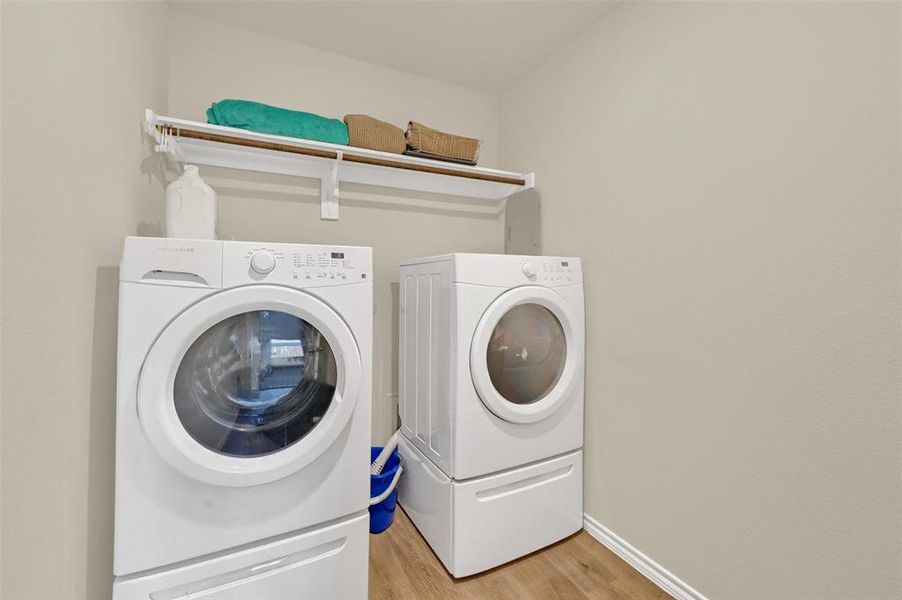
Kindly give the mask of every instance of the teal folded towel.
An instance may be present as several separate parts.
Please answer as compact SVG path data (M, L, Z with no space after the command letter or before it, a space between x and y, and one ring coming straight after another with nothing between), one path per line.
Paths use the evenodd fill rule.
M258 132L346 145L349 143L348 126L341 120L327 118L311 113L290 110L250 101L226 99L215 103L207 110L207 121L211 124L240 128Z

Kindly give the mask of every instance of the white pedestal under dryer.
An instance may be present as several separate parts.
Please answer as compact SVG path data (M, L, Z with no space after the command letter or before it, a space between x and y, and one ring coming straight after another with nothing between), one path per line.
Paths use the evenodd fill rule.
M584 387L584 300L580 258L474 254L455 254L407 261L401 264L400 291L399 409L402 435L399 446L405 470L399 488L399 502L452 575L461 578L495 567L564 538L582 528L582 462Z
M370 248L155 238L127 238L121 266L118 362L115 524L113 599L171 600L186 598L366 598L367 590L370 416L371 410L372 271Z

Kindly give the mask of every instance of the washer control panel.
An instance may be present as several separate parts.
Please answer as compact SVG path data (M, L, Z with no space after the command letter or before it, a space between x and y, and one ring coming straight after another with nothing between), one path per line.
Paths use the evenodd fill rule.
M223 284L227 286L250 282L271 282L301 287L323 285L331 285L370 282L372 278L371 248L360 247L240 242L224 242L223 255Z
M367 273L360 273L360 269L355 266L352 259L343 251L317 251L313 252L296 253L292 255L292 265L295 278L304 281L346 281L365 280L369 277Z
M537 271L536 275L532 280L541 283L568 283L577 281L577 277L574 275L573 266L570 261L564 260L551 260L543 259L536 267ZM524 264L524 273L526 272Z

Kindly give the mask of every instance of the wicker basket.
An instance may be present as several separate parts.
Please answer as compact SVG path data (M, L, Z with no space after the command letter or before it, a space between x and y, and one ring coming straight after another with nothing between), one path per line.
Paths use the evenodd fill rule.
M398 127L391 124L366 115L350 114L344 117L344 121L348 127L349 141L350 146L399 154L403 154L406 148L406 141L404 131Z
M475 165L478 159L479 150L482 142L476 139L449 134L427 127L414 121L410 121L406 134L408 154Z

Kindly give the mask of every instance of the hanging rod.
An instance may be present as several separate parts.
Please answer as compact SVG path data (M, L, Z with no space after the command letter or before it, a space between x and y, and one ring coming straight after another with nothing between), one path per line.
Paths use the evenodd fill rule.
M230 144L261 149L332 159L338 159L338 152L274 142L270 142L199 131L183 127L165 124L156 124L157 131L178 137ZM342 153L342 160L352 162L436 174L467 178L477 180L523 186L527 185L527 180L522 177L514 177L467 171L451 168L396 161L388 159L355 154L350 146L349 150Z

